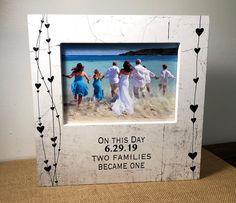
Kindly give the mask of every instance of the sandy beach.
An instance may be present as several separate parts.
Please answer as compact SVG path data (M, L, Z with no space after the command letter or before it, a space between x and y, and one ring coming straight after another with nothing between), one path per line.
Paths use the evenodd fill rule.
M67 103L64 103L64 122L68 124L85 123L117 122L127 122L144 121L142 122L149 121L174 121L175 117L175 97L172 93L168 93L164 96L161 95L153 97L147 97L140 99L134 100L134 113L131 115L123 115L119 116L114 114L111 110L111 105L110 98L100 102L101 103L97 106L95 101L91 98L85 98L79 108L75 100L71 100Z
M102 87L105 99L100 102L99 106L96 106L96 102L93 98L94 93L93 80L88 85L88 93L79 107L77 103L73 98L71 86L73 84L74 78L70 78L63 77L62 81L63 93L63 114L65 124L119 122L133 122L168 121L172 122L175 120L176 86L176 79L169 78L168 83L168 89L167 93L164 97L159 89L160 80L152 78L150 82L150 85L152 96L145 92L145 98L134 100L134 113L131 115L116 116L111 110L112 105L111 98L109 77L105 77L102 81ZM90 44L82 43L68 44L64 42L62 49L62 73L70 76L72 67L75 67L79 63L83 64L85 73L90 77L94 75L94 70L96 69L104 75L115 61L120 70L123 68L124 62L128 60L132 66L136 66L137 59L141 60L143 66L159 78L163 69L163 64L168 64L168 70L177 78L178 43L159 43L114 43L101 43L103 44L96 43L91 46ZM134 78L129 78L129 93L132 98L134 98L133 90Z

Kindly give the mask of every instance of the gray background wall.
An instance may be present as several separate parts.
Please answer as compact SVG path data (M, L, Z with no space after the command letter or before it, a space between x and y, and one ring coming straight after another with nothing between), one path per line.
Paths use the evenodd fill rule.
M25 0L0 0L0 99L0 161L18 159L32 158L35 157L35 147L32 122L33 116L32 91L31 86L29 54L28 49L27 14L38 14L42 13L55 14L141 14L172 15L197 15L202 14L210 16L210 29L208 59L208 65L206 89L205 107L203 144L212 144L236 141L236 90L236 69L235 65L236 53L236 16L235 12L236 4L236 0L164 0L116 0L118 1L104 0L95 1L89 0L43 0L39 1Z

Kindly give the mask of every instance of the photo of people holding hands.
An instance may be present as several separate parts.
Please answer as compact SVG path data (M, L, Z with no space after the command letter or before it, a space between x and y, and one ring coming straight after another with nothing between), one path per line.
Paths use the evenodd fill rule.
M147 119L164 121L174 120L176 104L176 89L178 44L163 44L159 45L153 44L140 44L128 44L118 49L114 49L113 44L108 44L110 49L105 48L106 51L102 51L103 45L94 48L88 46L81 48L79 43L76 48L66 44L62 56L63 64L62 62L63 84L64 111L67 122L85 122L89 120L95 122L110 121L108 122L123 121L142 121ZM90 55L80 54L85 50L91 49ZM124 48L130 51L123 51Z

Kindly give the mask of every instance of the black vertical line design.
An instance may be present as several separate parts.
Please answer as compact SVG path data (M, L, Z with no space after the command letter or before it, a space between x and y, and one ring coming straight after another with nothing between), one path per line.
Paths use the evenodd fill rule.
M192 123L192 139L191 152L194 153L194 149L195 135L195 123L197 121L195 121L193 122ZM199 78L198 77L198 66L199 58L198 56L199 52L200 51L196 52L196 56L195 71L195 79ZM197 91L198 82L195 82L194 92L193 99L193 103L194 107L196 105ZM192 159L192 165L191 167L193 179L194 179L194 173L196 165L195 167L194 165L194 159ZM200 35L198 35L197 45L197 49L199 49L200 41ZM193 111L193 116L192 118L196 119L196 111L197 110ZM199 23L199 28L201 28L201 17L203 16L200 16ZM195 168L192 168L193 167Z
M34 47L39 49L37 50L33 50L35 51L37 60L35 59L37 63L37 82L39 82L39 76L40 76L47 91L52 103L52 106L50 107L54 107L58 124L59 132L59 142L57 154L57 157L55 152L54 154L54 162L53 166L55 167L54 170L53 180L51 177L51 173L50 172L51 168L49 170L48 167L50 167L52 166L48 165L48 161L45 148L43 139L42 140L42 146L43 150L44 158L46 162L43 162L46 164L47 168L45 167L44 169L48 172L52 186L54 186L54 180L56 177L56 182L55 180L56 185L58 185L57 174L56 176L57 170L56 169L58 165L59 157L61 149L61 135L62 137L61 131L61 127L60 120L57 108L54 101L52 91L53 88L50 88L50 90L46 82L40 67L39 60L40 41L40 38L42 30L42 25L44 21L44 17L45 15L42 16L41 23L39 33L36 44L38 46ZM49 58L49 65L51 68L51 58ZM38 108L40 111L40 103L39 103L38 104ZM43 137L42 132L40 135L41 138L44 138ZM50 70L50 76L52 76L52 72ZM39 114L39 118L40 120L41 118L41 114ZM42 125L41 121L39 120L40 126ZM50 50L50 44L49 46L49 52ZM39 99L38 97L37 101L39 102ZM55 127L54 125L54 129L55 131ZM55 132L54 130L54 134L55 136ZM49 56L51 53L49 54L48 52ZM48 34L49 36L49 31ZM53 118L54 120L54 115Z
M59 133L60 137L59 137L61 141L61 125L60 123L58 111L53 98L51 94L50 93L49 87L48 87L47 83L46 83L43 75L41 70L39 66L37 67L42 80L43 80L43 84L44 84L50 98L55 109L56 115L57 119L58 117L59 129ZM61 147L61 143L60 141L60 145Z
M53 106L55 111L58 124L59 137L59 141L56 159L55 158L56 162L53 166L55 167L54 170L54 176L52 177L55 177L55 172L58 170L56 170L58 165L60 153L61 151L61 138L62 140L61 125L60 120L57 108L54 101L53 96L50 92L49 88L46 82L45 83L45 79L39 65L39 60L37 60L37 64L38 74L40 75L44 85L47 91L52 103L52 107ZM56 185L58 185L58 181L56 176L56 182L55 180ZM52 186L54 186L54 182L53 181ZM50 60L51 62L51 59Z
M37 68L37 84L39 81L39 59L40 45L40 41L42 29L42 27L44 20L44 15L42 15L40 27L37 39L36 46L35 48L38 48L38 50L34 50L35 52L35 57L37 58L36 62ZM38 114L38 123L42 124L41 123L41 117L40 106L39 89L37 91L37 98ZM44 157L44 161L47 160L47 157L44 144L43 135L41 131L40 134L42 145ZM49 178L53 187L54 184L51 176L50 170L48 171L47 172L49 176ZM49 166L47 161L47 163L43 162L45 163L48 168Z
M163 162L164 148L165 133L165 125L163 126L162 141L162 153L161 168L161 182L163 179L163 174L164 172L163 167L164 167L163 164L164 166Z
M195 106L196 105L197 89L197 83L195 83L194 94L194 98L193 102ZM198 52L196 55L196 65L195 65L196 67L195 78L199 77L198 76ZM193 122L193 132L192 147L192 154L194 150L193 151L194 145L193 147L194 143L195 138L194 140L195 132L195 122ZM197 48L199 48L200 41L200 37L198 34ZM201 17L200 15L199 24L199 28L201 28ZM196 115L196 111L194 112L193 113L193 118L197 117L196 116L195 113Z
M60 153L61 149L61 126L59 116L58 111L53 98L51 94L50 93L49 87L48 86L46 82L45 81L44 77L40 68L39 63L37 67L42 80L43 80L43 84L44 84L50 98L55 110L57 119L58 120L59 134L59 144L58 153L56 161L56 166L57 168ZM58 183L57 181L56 185Z
M194 139L195 141L194 136L195 136L194 133L195 126L193 122L192 131L192 144L191 151L193 154L194 148ZM192 159L191 167L192 166L193 168L194 164L194 160ZM192 171L192 174L194 180L194 171ZM194 119L195 117L195 112L193 115Z
M170 34L170 18L168 21L168 40L169 42Z
M43 150L44 155L45 159L46 161L47 159L46 158L47 156L46 155L44 143L43 137L41 137L41 139ZM54 183L50 173L50 171L48 171L48 172L52 186L54 185ZM47 167L49 167L48 162L46 164ZM45 162L44 161L44 163L45 163Z
M39 93L37 89L37 100L38 114L38 124L41 123L41 115L40 106L40 102Z
M39 30L39 32L36 43L36 46L37 48L40 40L42 28L42 26L44 22L44 15L42 15L41 22Z
M50 41L47 41L48 49L48 54L49 70L49 77L51 80L52 75L52 71L51 58ZM53 148L54 164L54 169L53 182L55 178L57 183L58 182L57 178L56 165L56 150L54 146ZM55 128L54 113L54 109L51 109L52 119L52 124L53 138L55 138ZM53 86L51 81L50 83L50 89L51 95L53 98ZM46 28L47 32L47 40L51 39L49 37L49 27ZM46 14L46 24L48 24L48 17ZM54 105L52 101L51 102L51 107L54 108Z
M38 35L37 40L35 47L38 48L36 47L40 47L40 41L42 28L44 20L44 14L42 17L40 26ZM39 88L37 91L37 95L38 111L38 123L41 123L41 118L40 105L40 101ZM39 63L39 56L40 50L39 50L35 52L35 58L37 58L37 63ZM39 74L37 70L37 83L39 83Z
M41 118L40 103L40 98L39 91L41 90L37 89L37 104L38 118L38 123L41 123ZM39 84L39 74L37 70L37 84ZM37 53L35 55L37 58ZM37 62L38 64L38 61Z
M200 16L199 24L199 28L201 28L201 22L202 18L201 20L202 16Z

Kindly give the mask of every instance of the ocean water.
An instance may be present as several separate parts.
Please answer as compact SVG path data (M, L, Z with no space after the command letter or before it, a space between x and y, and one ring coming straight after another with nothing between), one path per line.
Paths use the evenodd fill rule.
M95 69L98 69L101 73L105 74L106 70L111 66L113 61L118 62L119 69L122 69L123 63L125 60L129 60L133 66L135 66L135 62L138 58L142 60L142 64L147 68L158 76L159 76L162 69L162 64L168 64L168 70L177 78L177 56L175 55L149 56L151 55L145 56L130 56L108 55L104 55L100 56L94 55L82 55L74 57L70 58L70 57L63 59L62 64L62 73L67 75L71 74L71 69L76 66L77 63L82 63L85 67L85 71L88 76L92 76ZM71 84L74 80L73 78L69 79L63 77L62 81L64 102L70 101L73 97L71 90ZM110 87L108 79L105 78L102 80L105 98L110 98ZM154 96L158 94L158 89L159 80L152 79L151 84L151 91ZM176 79L170 79L169 80L168 91L174 93L175 93L176 89ZM91 80L89 85L89 93L87 97L93 98L93 87L92 85L93 81ZM130 79L130 93L132 97L132 79Z

